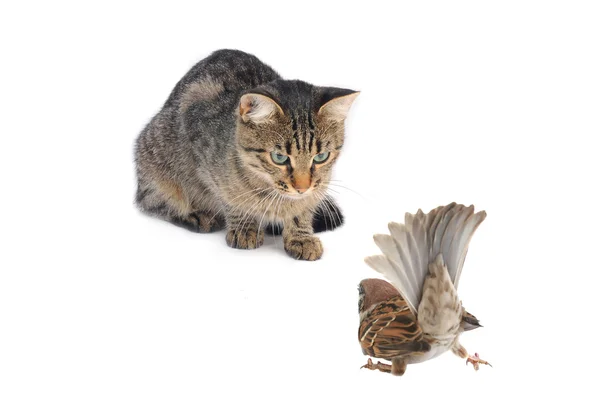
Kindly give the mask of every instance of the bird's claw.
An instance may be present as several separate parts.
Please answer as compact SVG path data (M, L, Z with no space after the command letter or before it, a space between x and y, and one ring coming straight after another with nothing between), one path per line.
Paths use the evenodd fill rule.
M360 369L365 368L372 370L378 370L384 372L391 373L392 367L392 366L388 364L382 363L378 361L376 365L372 360L373 359L369 358L367 364L363 365Z
M471 362L473 366L476 371L479 370L480 363L482 365L488 365L491 367L493 366L488 362L484 360L480 359L478 353L476 353L472 356L468 356L466 361L466 365L470 364Z

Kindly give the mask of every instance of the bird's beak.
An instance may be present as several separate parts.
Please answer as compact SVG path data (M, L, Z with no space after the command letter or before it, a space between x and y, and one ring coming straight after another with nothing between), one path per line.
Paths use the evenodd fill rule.
M480 323L475 317L471 316L464 316L463 319L463 327L464 331L468 331L482 327L483 327Z

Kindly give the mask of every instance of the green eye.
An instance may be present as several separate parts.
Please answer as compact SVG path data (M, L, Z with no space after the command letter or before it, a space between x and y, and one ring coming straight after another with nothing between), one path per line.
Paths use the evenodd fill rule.
M318 164L321 163L325 162L329 157L330 152L324 152L319 154L318 154L313 158L314 162Z
M289 157L285 155L280 154L275 151L274 151L272 152L271 153L271 157L274 163L279 164L277 165L282 165L286 163L288 161Z

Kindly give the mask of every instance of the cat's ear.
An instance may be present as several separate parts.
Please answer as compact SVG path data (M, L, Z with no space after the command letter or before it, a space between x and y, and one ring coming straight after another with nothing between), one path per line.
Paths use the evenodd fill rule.
M241 117L244 122L251 122L259 124L269 121L278 113L284 114L281 108L272 98L261 94L251 93L243 95L240 100L239 111Z
M321 98L321 105L318 111L318 115L340 122L345 119L352 104L360 92L345 89L331 88L325 88Z

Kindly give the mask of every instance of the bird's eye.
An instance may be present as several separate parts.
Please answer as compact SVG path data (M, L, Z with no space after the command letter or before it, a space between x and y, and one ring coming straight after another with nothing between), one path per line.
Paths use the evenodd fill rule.
M284 164L288 161L289 157L285 155L280 154L275 151L271 152L271 157L274 163L279 165L283 165Z
M318 154L313 158L314 162L318 164L323 163L329 158L330 153L328 152L324 152L319 154Z

